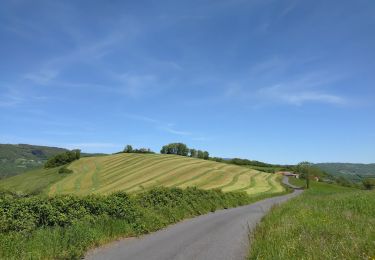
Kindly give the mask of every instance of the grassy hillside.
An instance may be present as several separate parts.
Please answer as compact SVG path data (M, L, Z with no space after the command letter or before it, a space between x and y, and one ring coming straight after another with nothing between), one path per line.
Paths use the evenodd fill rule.
M305 191L302 195L273 210L262 222L255 232L250 259L299 259L303 256L303 259L375 259L375 191L364 191L323 183L313 182L310 189ZM301 186L305 183L294 183Z
M315 165L319 167L319 168L336 177L340 177L341 176L346 178L352 181L362 181L363 178L375 178L375 164L362 164L342 163L321 163Z
M51 157L59 153L61 153L68 150L60 148L43 146L39 146L23 144L0 144L0 179L3 178L15 175L34 169L41 168L46 160Z
M12 193L27 194L34 194L43 193L47 187L56 182L64 178L68 174L59 174L58 171L59 168L46 169L42 168L40 169L32 170L28 172L15 176L4 179L0 181L0 191L2 190L11 191Z
M283 190L282 186L278 182L275 175L260 172L242 167L187 157L172 155L144 154L119 154L111 156L84 158L68 166L75 172L52 185L48 192L50 195L72 193L82 195L93 193L110 193L117 191L138 192L155 186L176 187L184 188L190 186L194 186L204 189L208 189L219 188L226 192L238 190L245 191L249 194L267 192L279 192Z
M137 192L157 186L174 187L182 187L194 186L204 189L219 188L226 192L231 191L245 191L249 194L270 193L276 193L284 190L278 180L276 175L262 172L243 167L210 161L174 155L142 154L116 154L116 155L82 158L69 166L75 173L63 175L58 174L56 169L48 170L43 169L3 180L0 187L8 190L22 192L33 192L42 190L50 195L63 194L75 194L80 195L93 194L107 194L117 191Z

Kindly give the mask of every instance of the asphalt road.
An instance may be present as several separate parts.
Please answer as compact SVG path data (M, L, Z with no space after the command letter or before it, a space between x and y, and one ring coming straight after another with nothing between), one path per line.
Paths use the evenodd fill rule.
M292 193L277 197L267 199L245 206L225 210L221 210L181 222L159 231L139 238L124 239L110 244L104 247L98 248L91 251L86 255L85 259L109 259L149 260L201 260L206 259L213 260L228 260L245 259L248 254L249 244L248 234L254 229L261 219L274 205L282 203L302 193L302 190L296 190ZM287 178L284 177L283 183L289 185Z

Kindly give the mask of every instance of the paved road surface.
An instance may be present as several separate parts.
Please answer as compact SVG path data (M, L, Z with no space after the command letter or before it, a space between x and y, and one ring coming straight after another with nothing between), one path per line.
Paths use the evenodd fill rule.
M286 201L298 195L304 191L296 189L293 193L260 201L250 205L225 210L221 210L181 222L159 231L139 238L124 239L113 243L104 247L95 249L87 254L85 259L102 259L157 260L201 260L205 259L210 260L228 260L245 259L248 253L249 242L248 237L249 231L253 230L264 215L275 205ZM285 176L283 182L288 184L288 180Z

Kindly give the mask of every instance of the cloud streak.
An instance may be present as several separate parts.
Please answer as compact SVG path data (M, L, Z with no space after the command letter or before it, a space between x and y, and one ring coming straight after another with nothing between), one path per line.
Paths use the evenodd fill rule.
M344 105L347 101L342 97L337 95L311 90L289 89L280 85L274 86L260 89L257 94L262 99L269 99L273 101L279 102L283 102L288 104L300 106L307 102L314 102L331 104L338 105Z
M166 123L161 121L157 119L152 118L139 115L131 114L126 114L125 116L130 119L141 121L152 124L154 128L165 132L171 134L181 136L192 136L192 141L195 138L193 133L188 131L181 130L174 128L175 124L171 123Z

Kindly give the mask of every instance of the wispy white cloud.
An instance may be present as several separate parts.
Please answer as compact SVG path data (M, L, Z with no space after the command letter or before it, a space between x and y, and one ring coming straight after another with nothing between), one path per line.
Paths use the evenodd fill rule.
M13 107L18 105L24 102L24 98L20 95L15 93L6 93L0 95L0 107Z
M274 86L260 89L257 93L260 98L265 99L269 99L273 102L281 102L300 106L307 102L313 102L333 104L338 105L342 105L346 103L346 101L343 97L336 95L313 90L288 89L280 85Z
M191 139L194 141L207 141L211 140L211 138L205 137L201 137L203 136L199 137L195 137Z
M180 130L175 128L175 124L171 123L167 123L160 121L160 120L144 116L132 114L124 114L127 118L136 120L141 121L152 124L156 130L157 129L171 134L182 136L193 136L195 135L191 132L184 130Z
M33 90L27 89L23 86L14 85L8 84L4 84L6 85L0 86L0 107L17 107L27 102L39 102L44 101L48 99L48 97L40 95L34 92Z
M155 124L160 123L160 121L156 119L140 115L133 114L129 114L128 113L124 114L125 117L131 119L142 121L150 123L154 123Z
M41 70L34 73L27 73L24 77L26 80L30 80L35 83L41 85L45 85L49 83L49 82L57 77L59 73L56 69L41 69Z
M165 127L159 127L159 129L163 130L169 133L176 135L185 136L192 135L192 133L190 132L177 130L172 128L173 127L167 126Z
M157 78L155 75L146 74L144 75L138 75L126 73L121 75L116 76L116 78L120 83L120 91L131 97L136 98L153 89L158 85Z
M282 18L286 16L291 12L297 7L298 1L294 0L293 0L291 1L290 1L289 5L288 5L282 10L280 14L280 18Z
M119 148L122 146L117 144L104 142L90 142L86 143L74 143L65 145L67 148L72 149L81 149L83 150L87 149L91 149L110 148Z

